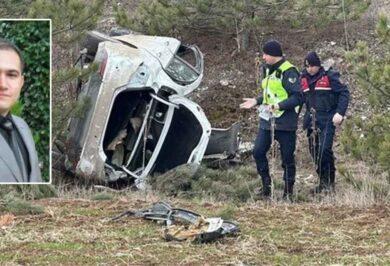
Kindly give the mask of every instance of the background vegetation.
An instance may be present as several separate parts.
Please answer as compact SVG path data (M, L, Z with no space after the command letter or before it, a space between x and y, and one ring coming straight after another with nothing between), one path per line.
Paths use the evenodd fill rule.
M389 18L383 17L378 20L377 6L386 6L389 15L390 6L386 0L369 1L265 0L220 1L206 0L145 0L141 1L121 0L112 1L92 0L3 0L0 9L0 17L28 16L37 18L48 17L53 19L53 62L54 76L53 97L53 128L55 136L66 135L66 122L75 106L76 91L72 81L82 74L72 67L80 48L80 41L86 30L95 29L108 33L112 27L120 25L142 33L159 34L176 37L186 43L197 44L205 56L205 75L199 90L190 96L204 109L207 116L214 125L230 125L232 121L242 121L242 139L252 140L258 126L255 112L241 112L237 107L243 97L255 95L254 59L263 41L272 38L280 40L289 59L298 66L308 50L316 50L323 59L333 59L336 67L349 84L352 97L347 121L336 134L335 147L337 158L337 194L312 196L309 191L318 181L306 149L307 141L304 132L298 129L296 198L293 204L281 200L283 186L281 166L277 165L274 175L275 197L271 203L259 202L255 191L261 187L250 153L243 155L244 166L212 168L202 167L195 173L185 167L151 177L147 191L134 191L134 187L127 187L119 191L102 186L86 185L75 177L59 171L55 173L55 186L0 186L0 262L6 264L45 264L49 263L72 264L239 264L311 265L316 264L363 264L386 265L390 263L389 248L390 226L389 133L388 101L389 87ZM205 245L195 245L191 243L165 242L159 233L160 225L137 219L125 219L112 223L109 218L129 209L135 210L150 207L154 202L164 200L175 206L195 211L208 217L221 217L239 222L241 235Z
M186 31L209 32L224 35L230 35L236 40L238 52L245 51L249 48L250 38L254 38L258 45L262 44L259 35L273 25L278 25L292 29L296 28L309 27L319 28L327 26L331 22L356 18L365 11L371 1L365 0L352 1L348 0L342 1L324 0L320 1L306 0L291 1L265 0L227 0L223 1L213 0L186 0L182 1L168 0L145 0L140 3L133 15L129 17L124 9L116 8L116 17L119 25L138 31L154 35L178 35Z
M374 55L368 45L365 41L358 42L356 48L352 51L347 53L347 57L351 64L350 68L355 78L358 85L368 104L367 110L368 116L357 116L352 120L348 122L343 137L343 142L345 151L351 154L356 158L363 160L376 167L376 175L384 174L390 184L390 77L390 21L388 16L381 15L376 27L377 42L379 46L371 48L376 50Z

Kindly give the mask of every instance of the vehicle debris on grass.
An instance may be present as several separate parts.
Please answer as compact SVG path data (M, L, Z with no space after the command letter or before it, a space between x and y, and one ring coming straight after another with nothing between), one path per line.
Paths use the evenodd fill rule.
M134 211L127 211L111 219L115 221L127 216L131 216L148 220L151 220L163 223L165 227L163 231L163 238L168 241L183 241L187 240L200 243L210 242L227 235L234 235L239 232L239 228L237 224L233 222L225 220L219 217L207 218L188 210L177 208L173 208L168 204L164 202L157 202L149 209Z

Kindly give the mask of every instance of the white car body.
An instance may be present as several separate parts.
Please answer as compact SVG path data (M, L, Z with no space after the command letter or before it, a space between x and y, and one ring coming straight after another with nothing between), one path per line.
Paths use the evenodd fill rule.
M96 53L89 57L89 64L81 64L84 69L92 63L100 65L98 73L93 73L86 83L82 85L79 95L79 102L87 102L80 117L73 117L70 123L67 144L67 152L68 168L79 176L100 181L115 181L121 178L134 178L138 187L142 188L146 176L155 171L163 172L183 163L200 164L205 153L212 131L211 126L200 106L184 97L198 87L203 77L203 57L197 46L185 46L174 38L139 35L128 35L109 37L92 31L89 35L98 40L95 45ZM192 65L180 56L190 55L194 61Z

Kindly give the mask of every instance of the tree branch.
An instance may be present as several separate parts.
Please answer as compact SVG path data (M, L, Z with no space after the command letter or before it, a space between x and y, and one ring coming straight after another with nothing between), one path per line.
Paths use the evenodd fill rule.
M74 25L72 25L67 28L66 28L59 30L53 31L53 36L57 35L64 32L72 30L80 26L94 16L96 14L92 14L86 18L78 23Z

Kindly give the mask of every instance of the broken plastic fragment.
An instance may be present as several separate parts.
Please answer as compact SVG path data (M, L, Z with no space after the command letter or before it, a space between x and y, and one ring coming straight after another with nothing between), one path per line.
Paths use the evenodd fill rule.
M163 231L163 238L169 241L173 240L180 241L189 240L199 242L210 242L226 235L232 235L238 233L239 229L238 225L230 221L224 221L221 217L206 218L196 213L186 210L173 208L168 204L164 202L158 202L149 209L137 211L127 211L112 219L113 220L117 220L126 216L132 216L149 220L160 221L164 221L166 226Z

